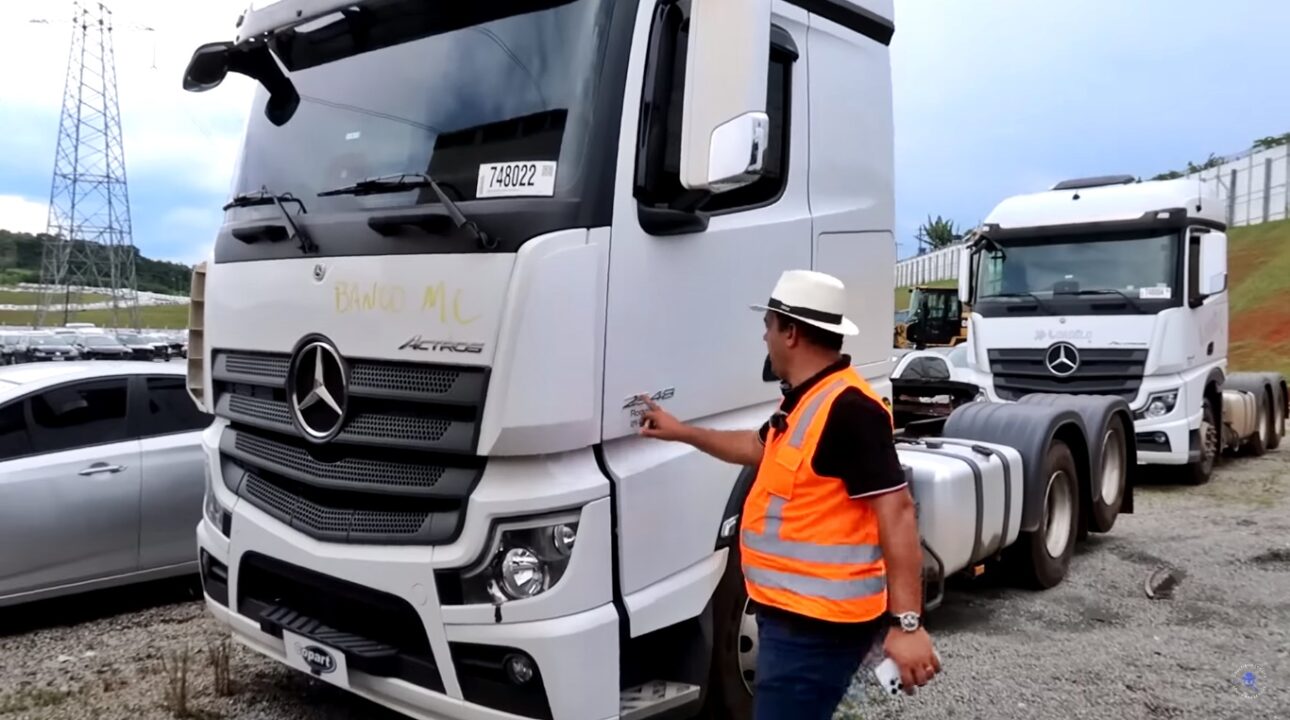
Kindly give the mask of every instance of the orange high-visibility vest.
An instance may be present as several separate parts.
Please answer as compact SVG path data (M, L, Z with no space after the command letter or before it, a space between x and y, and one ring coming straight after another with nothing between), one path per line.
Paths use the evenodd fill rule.
M786 429L780 432L771 429L755 481L744 504L741 540L742 567L749 596L760 604L827 621L840 622L863 622L880 616L887 608L886 572L881 550L877 517L867 502L850 498L842 480L815 474L811 463L832 404L845 389L854 387L886 407L860 375L849 367L825 377L803 395L786 419Z

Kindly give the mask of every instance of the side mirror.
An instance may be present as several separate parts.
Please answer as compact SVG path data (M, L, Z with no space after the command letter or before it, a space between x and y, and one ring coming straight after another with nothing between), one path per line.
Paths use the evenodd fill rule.
M185 71L183 82L183 90L190 92L203 92L219 86L228 73L230 52L234 46L232 42L218 42L204 44L195 50Z
M1199 258L1195 259L1198 264L1198 291L1202 297L1224 292L1227 288L1227 239L1225 234L1220 232L1209 232L1201 237Z
M969 305L972 300L972 284L974 280L972 271L974 252L969 246L965 246L958 252L958 298L961 305Z
M751 183L760 176L770 129L766 107L770 36L771 0L693 0L688 37L681 135L680 182L688 189L721 192Z
M290 79L285 75L265 43L261 42L248 45L237 46L230 42L204 44L195 51L185 72L183 86L186 91L201 92L217 87L230 72L241 74L256 80L267 90L269 95L265 108L265 116L277 127L289 121L299 107L300 98Z

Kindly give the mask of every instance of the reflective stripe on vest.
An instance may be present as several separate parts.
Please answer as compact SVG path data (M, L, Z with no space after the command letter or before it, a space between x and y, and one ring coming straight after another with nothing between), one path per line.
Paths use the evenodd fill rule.
M875 397L850 368L823 380L819 388L809 392L799 412L790 413L790 427L766 439L766 449L753 490L745 504L745 526L741 534L744 576L752 599L790 611L836 621L863 621L879 616L886 606L886 582L875 518L868 506L850 499L839 479L816 476L811 461L825 419L820 415L843 390L855 386L871 398ZM796 525L785 533L786 509L793 505ZM842 537L802 539L814 535L836 533ZM779 461L785 448L790 452L788 463ZM874 542L846 542L847 538L863 538ZM822 520L811 517L812 513L824 513ZM820 529L832 520L837 527ZM775 494L775 488L790 498Z

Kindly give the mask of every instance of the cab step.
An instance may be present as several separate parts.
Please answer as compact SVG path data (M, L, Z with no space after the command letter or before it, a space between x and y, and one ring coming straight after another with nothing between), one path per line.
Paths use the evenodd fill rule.
M623 690L620 695L620 720L641 720L655 716L698 700L701 690L700 686L676 682L664 681L653 681L639 686Z

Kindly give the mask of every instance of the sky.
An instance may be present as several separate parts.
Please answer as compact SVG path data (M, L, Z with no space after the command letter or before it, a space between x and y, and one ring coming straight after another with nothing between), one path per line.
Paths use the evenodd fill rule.
M1144 176L1246 149L1255 138L1290 132L1289 54L1285 50L1285 28L1290 27L1290 3L1283 0L1232 0L1219 4L1190 0L895 0L897 30L891 46L895 119L897 236L902 257L916 251L916 230L928 215L942 215L965 227L979 222L1004 196L1045 189L1063 178L1119 173ZM114 0L118 83L135 244L149 257L192 263L206 256L222 217L250 104L251 81L233 75L217 90L196 95L182 91L179 79L193 49L202 42L229 39L246 0ZM67 57L69 1L0 2L0 104L0 229L44 231Z

